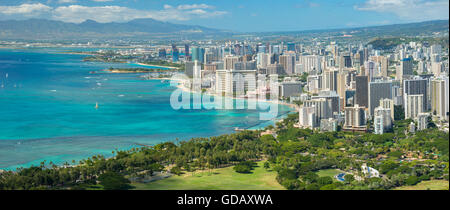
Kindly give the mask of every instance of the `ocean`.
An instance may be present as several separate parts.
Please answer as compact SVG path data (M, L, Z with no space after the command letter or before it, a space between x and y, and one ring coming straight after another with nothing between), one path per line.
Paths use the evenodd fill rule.
M44 161L61 165L66 162L72 165L72 160L78 161L98 154L112 157L112 151L128 149L142 145L152 145L166 141L187 140L194 137L207 137L235 132L235 128L261 128L273 123L273 121L259 121L260 110L174 110L170 104L170 96L176 88L158 80L142 80L139 74L91 74L90 71L97 71L111 67L132 67L134 64L120 64L89 62L82 62L83 55L60 54L66 49L49 48L45 49L0 49L0 85L4 85L0 90L0 170L14 170L19 167L27 167L39 164ZM279 104L279 118L291 111L290 107ZM97 102L99 107L95 108Z

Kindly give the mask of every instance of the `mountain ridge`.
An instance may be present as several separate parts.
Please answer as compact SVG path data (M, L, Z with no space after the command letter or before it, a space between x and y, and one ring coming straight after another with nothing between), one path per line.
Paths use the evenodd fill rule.
M160 21L149 18L144 19L136 19L123 23L118 22L102 23L91 20L86 20L80 23L71 23L54 20L42 19L14 20L6 20L0 21L0 39L26 39L30 40L49 39L104 39L127 38L173 38L181 36L192 38L199 38L240 34L268 35L273 34L286 35L299 34L309 35L307 34L319 35L323 33L331 33L335 34L344 33L352 33L359 36L401 36L428 35L435 32L448 32L448 28L449 20L436 20L411 23L358 27L335 29L304 30L300 31L258 32L233 32L226 30L216 29L195 25L186 25Z
M185 25L159 21L149 18L145 19L136 19L123 23L114 22L106 23L100 23L90 19L80 23L70 23L61 21L44 19L11 20L0 21L0 38L19 38L23 39L48 38L53 38L90 37L113 37L114 35L123 36L132 36L138 34L166 34L182 32L201 33L205 33L205 34L222 32L222 30L215 29L194 25Z

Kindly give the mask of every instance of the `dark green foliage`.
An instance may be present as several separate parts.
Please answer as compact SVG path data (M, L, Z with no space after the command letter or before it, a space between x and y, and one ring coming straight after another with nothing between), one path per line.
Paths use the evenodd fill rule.
M255 162L249 161L239 162L233 169L237 172L240 173L251 173L251 172L257 164Z
M388 156L398 158L399 158L404 154L400 151L393 151L395 152L390 152L388 155Z
M354 176L350 174L346 174L344 177L345 183L350 183L355 180Z
M101 174L98 179L98 180L105 190L126 190L131 188L130 183L130 181L120 174L115 172L107 172L102 174Z
M398 105L399 106L395 105L394 108L394 119L395 121L400 120L404 120L405 118L404 108L402 106Z
M306 186L306 190L320 190L320 185L317 184L317 183L314 183L310 184Z
M409 176L406 180L406 184L409 185L415 185L420 182L420 179L416 176Z
M317 183L321 186L323 186L328 185L333 183L333 178L328 176L324 176L326 177L321 177L317 179Z

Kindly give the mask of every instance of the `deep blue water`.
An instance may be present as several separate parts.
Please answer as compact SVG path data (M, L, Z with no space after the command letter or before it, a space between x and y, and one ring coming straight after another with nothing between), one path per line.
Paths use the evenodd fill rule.
M0 169L13 170L18 167L37 165L44 160L58 164L80 160L98 154L109 156L114 149L128 149L142 144L149 145L177 139L187 140L193 137L206 137L234 132L234 128L262 127L274 122L259 120L259 110L174 110L170 105L170 96L176 88L157 80L141 80L138 74L90 74L90 72L112 67L128 67L132 64L119 64L82 62L83 55L58 54L59 49L41 49L37 50L0 50L0 85L4 84L4 88L0 88ZM279 106L279 115L285 114L291 109L285 106ZM99 109L95 109L95 103L99 103Z

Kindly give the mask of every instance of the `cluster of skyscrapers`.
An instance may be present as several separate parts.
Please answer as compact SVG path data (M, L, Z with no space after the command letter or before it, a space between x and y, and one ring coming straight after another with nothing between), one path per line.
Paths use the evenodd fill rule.
M339 126L344 130L365 132L369 130L379 134L385 133L391 129L397 112L404 112L404 119L414 119L416 129L425 129L430 116L436 121L448 125L449 113L449 99L448 60L442 60L442 56L448 56L448 49L445 53L440 45L414 42L399 45L391 50L378 50L369 45L358 43L347 43L339 45L335 42L305 45L297 43L267 43L227 42L220 45L209 44L193 46L184 45L185 74L192 78L201 80L200 87L210 92L222 95L241 97L251 97L274 93L281 99L290 102L300 102L298 126L329 131L337 130ZM172 44L172 61L181 63L177 47ZM159 51L159 56L166 56L165 51ZM370 120L372 126L367 126Z

